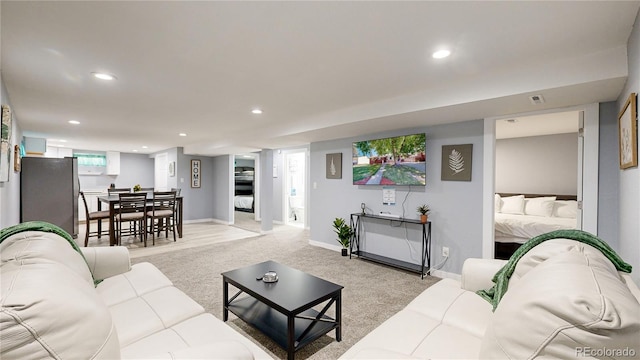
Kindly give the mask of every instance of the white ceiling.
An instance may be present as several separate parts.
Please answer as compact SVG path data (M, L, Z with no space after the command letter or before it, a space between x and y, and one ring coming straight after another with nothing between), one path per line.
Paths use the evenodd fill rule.
M247 2L7 1L1 1L1 71L16 118L25 135L67 140L65 146L81 149L148 153L182 145L190 154L215 155L303 145L310 142L377 133L385 131L616 100L627 78L626 46L640 1L544 2L533 1L489 2L480 1L370 2ZM451 57L436 61L429 54L443 46L452 49ZM117 81L106 82L90 77L96 70L116 74ZM547 102L533 106L527 96L541 94ZM264 109L262 116L250 113L253 107ZM70 119L80 120L81 125L68 125Z
M555 134L578 133L579 127L580 111L567 111L563 112L556 112L529 116L515 117L510 117L506 119L501 119L496 121L496 139L517 138L522 137L539 136Z

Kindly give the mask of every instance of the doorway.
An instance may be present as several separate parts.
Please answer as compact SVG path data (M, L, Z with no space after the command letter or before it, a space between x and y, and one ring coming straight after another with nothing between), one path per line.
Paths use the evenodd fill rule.
M573 119L571 125L577 128L571 149L575 157L573 168L576 174L573 190L576 196L576 209L575 227L597 235L598 180L599 114L599 104L589 104L581 106L522 114L485 119L484 159L485 163L483 195L485 205L483 215L483 245L482 252L484 258L494 258L495 242L495 211L496 207L495 194L500 192L496 173L498 165L496 157L497 149L496 143L498 136L497 124L512 119L524 118L531 116L552 116L556 113L570 113ZM545 194L561 192L562 191L530 191L530 193ZM533 128L543 129L547 127L541 123L534 123ZM512 193L526 191L506 191ZM587 182L582 181L589 178Z
M284 214L285 224L298 227L305 227L306 187L306 150L297 150L285 153L284 160L285 175L284 194Z
M168 188L168 181L167 177L168 171L168 153L162 153L155 156L154 167L154 188L159 191L166 191Z

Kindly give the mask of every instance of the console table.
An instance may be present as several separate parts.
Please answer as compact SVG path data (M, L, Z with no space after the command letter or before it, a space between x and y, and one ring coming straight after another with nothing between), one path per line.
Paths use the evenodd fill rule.
M357 213L352 213L350 219L350 225L354 232L350 244L350 256L355 255L360 258L387 265L413 272L420 273L423 280L425 274L430 268L431 221L424 223L416 219L399 218L376 215ZM360 234L362 230L362 221L365 219L370 219L385 220L390 222L390 224L397 223L415 224L422 227L422 239L421 264L416 264L380 255L367 252L360 249Z

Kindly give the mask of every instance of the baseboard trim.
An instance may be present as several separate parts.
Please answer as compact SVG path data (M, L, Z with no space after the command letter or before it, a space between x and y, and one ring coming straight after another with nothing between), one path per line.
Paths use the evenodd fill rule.
M201 223L206 222L217 222L226 223L219 220L218 220L211 218L208 218L204 219L199 219L187 220L183 220L183 224Z
M443 278L448 278L453 279L459 281L461 281L461 275L459 274L452 273L434 269L429 273L433 276Z
M315 241L313 240L309 240L309 244L313 246L319 247L338 252L341 252L342 248L340 245L336 245L328 244L324 242Z

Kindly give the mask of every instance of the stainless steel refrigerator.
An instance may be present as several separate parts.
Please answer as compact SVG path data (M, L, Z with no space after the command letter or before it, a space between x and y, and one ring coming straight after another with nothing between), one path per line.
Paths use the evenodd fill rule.
M36 220L49 222L60 227L76 238L78 233L78 199L80 188L78 174L77 158L70 157L60 158L48 158L26 157L22 159L21 178L21 222L32 221Z

